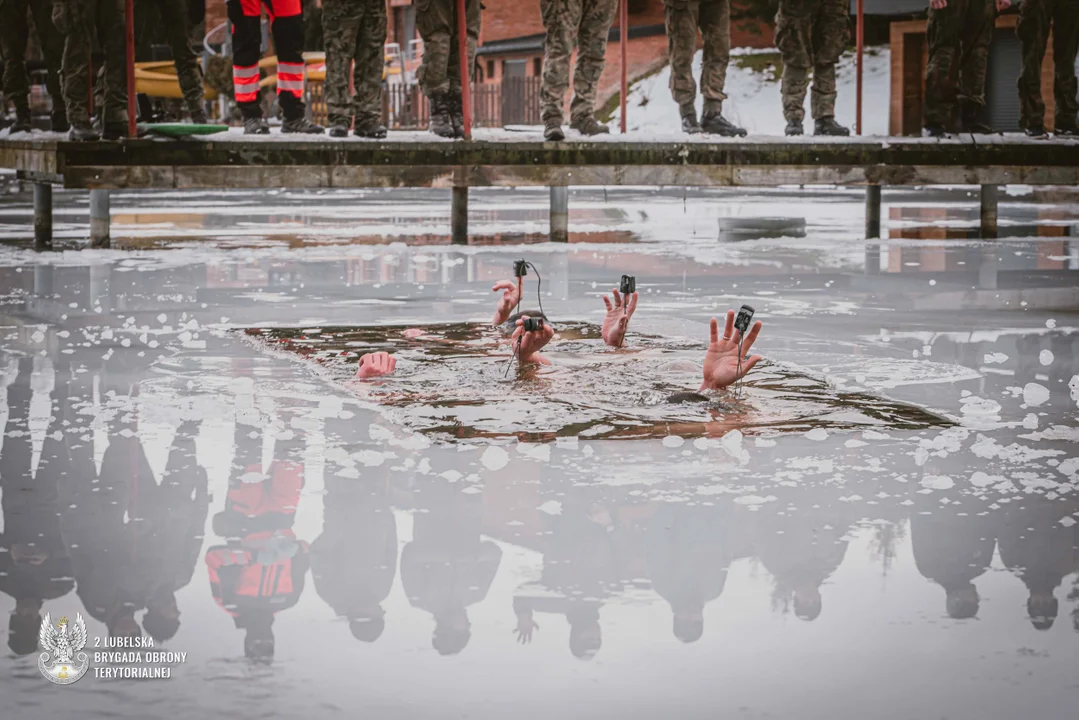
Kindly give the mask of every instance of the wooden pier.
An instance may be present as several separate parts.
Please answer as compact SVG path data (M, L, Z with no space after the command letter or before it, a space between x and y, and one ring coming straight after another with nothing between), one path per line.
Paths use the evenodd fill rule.
M571 186L722 186L769 187L793 185L866 186L866 237L879 237L881 186L981 185L983 234L995 237L997 186L1006 184L1079 185L1079 141L1034 141L1018 136L965 136L939 140L915 138L724 138L678 135L662 137L634 133L554 143L544 142L538 132L476 131L474 141L444 141L425 133L393 133L387 140L331 139L324 137L246 137L236 131L202 138L73 143L49 134L0 140L0 168L16 169L20 177L44 187L54 184L97 191L96 208L108 207L106 191L113 189L300 188L362 188L437 187L452 188L454 242L467 241L468 187L543 186L552 187L552 239L565 239L569 200L562 189ZM35 223L39 246L48 247L52 196L42 189L35 200ZM95 213L94 245L108 244L108 226Z

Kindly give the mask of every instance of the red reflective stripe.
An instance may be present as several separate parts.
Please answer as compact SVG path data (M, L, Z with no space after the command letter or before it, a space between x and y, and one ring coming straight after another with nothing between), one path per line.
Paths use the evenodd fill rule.
M302 5L301 0L268 0L266 4L269 12L278 17L290 17L302 14Z
M249 17L259 17L261 14L261 0L241 0L241 6L243 14Z
M304 73L285 72L279 71L277 74L279 80L303 82L304 78Z
M235 98L236 102L241 103L251 102L256 101L258 97L258 93L236 93Z

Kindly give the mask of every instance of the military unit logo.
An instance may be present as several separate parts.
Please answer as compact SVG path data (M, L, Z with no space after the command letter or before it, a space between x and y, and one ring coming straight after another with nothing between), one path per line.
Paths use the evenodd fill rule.
M77 613L75 623L69 624L68 617L61 617L57 624L53 626L50 615L46 613L39 631L39 643L43 653L39 656L38 665L40 671L47 679L56 684L67 685L75 682L83 676L89 667L89 655L82 651L87 641L87 632L82 615Z

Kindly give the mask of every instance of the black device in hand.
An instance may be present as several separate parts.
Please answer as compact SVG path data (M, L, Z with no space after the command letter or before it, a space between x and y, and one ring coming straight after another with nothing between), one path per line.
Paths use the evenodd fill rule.
M544 326L543 319L539 317L529 317L523 319L523 330L526 332L537 332L542 331Z
M738 311L734 324L735 328L739 331L742 336L747 332L751 324L755 310L750 306L743 304Z
M635 276L623 275L621 278L620 287L620 291L623 295L628 296L636 291Z
M527 267L528 263L524 260L514 261L514 275L519 278L527 275Z

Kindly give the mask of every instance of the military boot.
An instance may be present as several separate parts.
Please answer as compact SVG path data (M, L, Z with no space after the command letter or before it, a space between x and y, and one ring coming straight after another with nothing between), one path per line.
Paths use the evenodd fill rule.
M1069 138L1079 138L1079 127L1075 123L1070 125L1058 125L1055 129L1054 134L1056 137Z
M726 119L718 112L711 113L706 111L701 118L701 128L705 133L721 135L727 137L742 137L747 135L747 131L744 129L735 125Z
M68 140L78 142L87 142L100 140L101 136L98 130L87 122L85 123L73 123L70 127L68 133Z
M609 134L610 130L608 126L599 122L593 116L589 115L575 119L571 121L570 127L584 135L589 136L593 136L601 134Z
M378 118L370 117L365 119L359 120L355 123L354 134L359 137L377 139L381 139L387 137L387 128L383 126Z
M200 109L191 110L190 117L192 124L196 124L201 125L208 124L208 117L205 111L200 108Z
M51 114L51 130L54 132L67 132L71 128L67 118L66 109L61 108L53 111Z
M802 119L793 118L788 121L785 130L785 136L800 136L804 135L804 129Z
M937 138L942 138L948 135L947 129L942 125L934 123L925 125L923 130L923 134L928 137Z
M1025 135L1033 139L1046 139L1050 137L1043 126L1037 126L1035 127L1028 127L1024 129Z
M268 124L264 118L260 117L250 117L244 119L244 135L266 135L270 134L270 129Z
M456 137L450 113L450 101L447 93L433 93L429 99L430 108L429 131L441 137L448 138Z
M329 122L328 135L334 138L343 138L348 136L351 124L351 118L336 117Z
M561 120L552 118L544 122L544 136L545 140L555 142L563 141L565 136L561 126Z
M325 131L324 127L307 119L306 117L301 116L296 118L284 120L281 127L282 134L321 134Z
M815 121L814 128L814 134L821 136L850 136L850 130L836 122L834 117L821 117Z
M22 132L30 132L32 129L32 117L29 105L16 107L16 118L10 129L10 134Z
M463 104L463 99L461 91L459 89L449 94L449 114L454 133L454 138L465 138L464 127Z
M703 131L698 121L695 109L682 110L681 121L681 126L684 133L691 134L698 134Z
M103 140L117 141L128 137L128 125L126 121L122 122L116 121L105 123L102 135Z
M964 104L961 108L961 119L963 132L979 134L995 134L996 130L988 123L986 107L972 104Z

